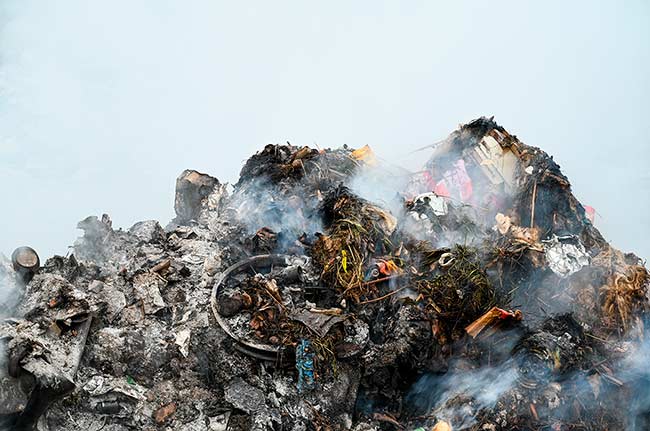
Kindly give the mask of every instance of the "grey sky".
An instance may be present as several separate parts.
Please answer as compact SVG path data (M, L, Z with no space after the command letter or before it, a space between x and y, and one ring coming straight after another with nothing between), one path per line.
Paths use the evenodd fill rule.
M650 5L647 1L441 2L301 2L143 1L51 1L3 0L0 4L0 221L3 232L0 251L9 254L17 245L30 244L44 256L65 252L76 236L75 223L89 214L109 213L117 226L127 227L138 220L156 218L165 224L173 215L173 189L176 176L186 167L208 172L225 181L234 182L244 159L270 141L331 147L371 145L383 158L409 163L408 151L443 138L460 124L481 115L495 115L497 121L528 144L538 146L553 154L569 177L578 198L598 209L597 225L615 246L650 258L650 169L650 47Z

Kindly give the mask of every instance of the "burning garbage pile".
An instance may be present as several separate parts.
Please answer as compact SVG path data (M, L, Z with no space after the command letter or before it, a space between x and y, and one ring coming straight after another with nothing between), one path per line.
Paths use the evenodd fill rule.
M527 146L490 119L481 118L463 126L430 150L430 159L420 172L406 174L379 160L370 148L326 150L270 144L247 161L233 190L209 175L187 170L177 179L175 206L177 217L164 228L156 221L139 222L126 231L113 229L109 216L89 217L78 224L84 232L67 257L55 256L41 263L34 249L22 248L0 266L2 296L0 419L7 429L69 430L78 429L119 431L137 429L202 430L565 430L646 429L650 424L647 317L649 275L640 259L612 248L594 227L591 213L572 195L569 182L553 159L538 148ZM364 192L369 188L380 191L381 200Z

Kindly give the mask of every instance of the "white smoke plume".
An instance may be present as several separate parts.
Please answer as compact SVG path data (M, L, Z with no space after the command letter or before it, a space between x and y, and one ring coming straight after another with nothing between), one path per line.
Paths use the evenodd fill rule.
M20 298L21 289L17 279L10 260L0 253L0 319L3 319L12 315L14 309Z
M627 429L630 431L640 431L650 429L650 369L649 365L650 355L650 335L647 330L642 343L631 345L631 349L622 360L619 365L621 371L618 376L631 390L634 395L631 399L631 403L627 406L628 412L627 416L628 420Z
M302 232L309 233L319 232L323 230L321 220L317 213L318 200L314 197L306 195L298 186L291 189L289 194L280 192L278 187L272 185L264 181L256 180L246 184L245 189L236 191L228 205L229 209L234 211L235 219L242 223L250 235L263 227L267 227L276 232L282 232L296 239Z
M501 396L514 387L519 375L517 366L514 361L510 360L498 366L492 367L488 366L476 369L458 369L442 375L428 374L421 377L407 396L407 402L409 402L419 410L428 412L435 416L436 420L443 420L449 423L453 430L459 431L468 429L476 423L476 416L482 409L493 408Z

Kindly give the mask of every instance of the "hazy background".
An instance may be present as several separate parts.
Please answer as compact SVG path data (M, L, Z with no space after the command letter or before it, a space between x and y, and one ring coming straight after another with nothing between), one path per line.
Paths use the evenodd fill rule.
M0 11L0 251L8 255L17 245L30 244L45 258L54 253L65 254L77 235L76 222L90 214L110 213L116 226L127 227L138 220L156 218L164 224L173 217L174 178L185 168L195 168L234 183L244 159L269 141L328 147L371 145L383 158L406 163L411 150L444 138L459 125L481 115L490 115L525 142L552 153L570 179L578 198L598 209L597 225L616 246L649 258L650 160L650 3L646 1L442 2L400 2L358 1L296 2L139 1L51 1L1 0Z

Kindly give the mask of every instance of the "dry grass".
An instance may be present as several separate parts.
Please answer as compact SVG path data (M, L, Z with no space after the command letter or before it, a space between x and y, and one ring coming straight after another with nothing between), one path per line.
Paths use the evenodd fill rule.
M606 284L600 288L600 292L602 304L602 312L609 323L623 327L623 331L627 332L633 317L639 311L646 306L646 298L648 282L650 279L648 272L643 266L637 265L630 265L624 274L618 273L612 274L608 279Z

